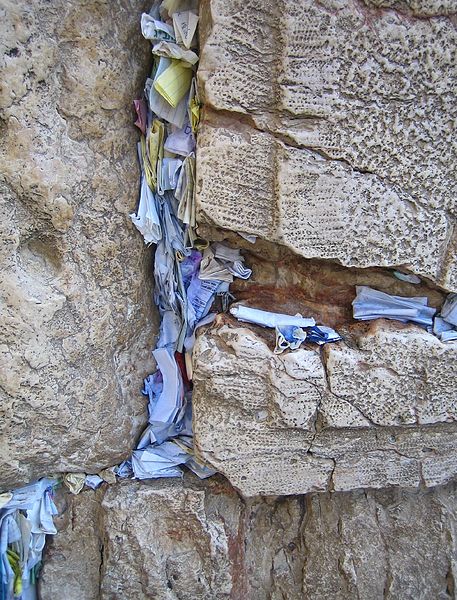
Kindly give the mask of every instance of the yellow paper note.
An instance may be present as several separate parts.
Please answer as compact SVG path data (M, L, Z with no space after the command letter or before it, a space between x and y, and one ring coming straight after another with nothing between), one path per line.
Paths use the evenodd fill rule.
M190 106L191 124L192 130L195 134L196 133L200 117L200 107L198 103L194 97L191 101Z
M0 494L0 509L4 507L13 497L13 494L10 492L2 492L4 493Z
M63 480L65 485L66 485L72 494L76 495L80 493L84 486L85 480L85 473L66 473Z
M188 104L188 113L189 121L191 125L193 133L196 133L200 117L200 105L197 87L195 76L192 80L189 97Z
M180 0L163 0L160 6L160 13L163 17L168 12L168 16L172 16L174 12L178 10L181 3Z
M151 130L149 136L148 153L148 157L152 176L151 181L147 181L150 187L154 192L157 188L158 175L159 165L161 165L163 155L163 147L165 132L165 127L163 123L157 119L154 119L152 123Z
M186 94L189 90L193 73L192 69L183 66L179 61L173 60L171 65L154 81L154 88L174 109Z
M143 136L141 136L141 151L143 167L147 183L150 189L154 191L155 189L155 170L154 173L150 164L147 149L146 142L146 138Z

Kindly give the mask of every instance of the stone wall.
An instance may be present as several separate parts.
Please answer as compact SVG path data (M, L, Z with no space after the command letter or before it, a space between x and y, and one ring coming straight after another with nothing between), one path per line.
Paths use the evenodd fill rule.
M251 280L232 286L236 299L256 308L315 317L318 323L338 328L345 341L319 349L311 344L294 353L274 356L274 336L258 327L244 326L229 316L219 316L212 328L201 333L194 352L194 426L196 447L201 456L226 476L245 495L306 493L316 490L433 486L448 482L457 472L457 456L455 452L457 384L455 343L447 346L418 326L384 321L356 325L351 311L356 285L366 285L400 296L426 296L431 306L441 307L445 291L457 290L455 231L455 146L450 127L455 118L456 32L451 6L431 2L386 4L355 0L298 3L286 0L263 3L213 0L204 3L199 83L205 109L200 131L197 164L197 208L203 234L243 246L253 273ZM395 266L422 275L421 285L400 283L391 272ZM253 246L232 232L258 236Z
M455 596L456 510L456 395L455 350L415 326L378 322L367 326L353 323L350 306L356 284L366 284L394 294L427 296L432 306L441 306L445 292L457 289L455 219L455 7L452 0L345 0L254 2L203 0L201 11L200 93L205 105L198 141L197 205L202 235L242 247L255 277L232 287L237 299L262 308L305 313L342 331L346 342L319 351L309 346L295 353L274 356L272 336L259 328L243 327L225 314L199 335L194 358L195 405L194 424L198 452L223 473L203 482L187 474L183 481L122 482L74 496L59 490L59 533L47 545L39 596L43 599L223 599L450 599ZM158 326L151 300L151 255L127 217L137 203L136 135L130 101L139 94L150 64L149 46L140 35L139 18L150 2L135 0L61 2L4 0L0 10L3 77L0 97L2 318L1 365L2 419L1 490L56 472L95 472L127 458L146 420L146 404L139 392L143 376L152 371L150 352ZM389 270L396 265L422 276L419 287L397 281ZM258 235L252 246L235 231Z
M146 253L127 216L136 204L138 176L131 102L142 87L149 62L148 46L138 31L138 18L146 2L122 1L116 2L39 2L5 2L1 10L3 61L0 152L2 156L1 199L2 272L1 295L2 339L0 345L2 416L0 427L2 443L0 485L15 487L42 476L62 470L95 472L128 456L145 420L145 405L138 391L142 376L151 370L150 348L156 325L151 297L150 252Z
M123 483L98 492L85 492L69 501L67 522L49 544L40 590L42 599L89 600L123 598L170 600L281 600L313 600L357 598L375 600L451 599L455 597L455 564L457 521L456 484L425 491L368 491L243 500L218 476L202 484L191 475L183 481L163 481L151 483Z
M346 342L328 346L322 351L308 348L276 356L261 335L222 317L211 330L200 336L195 352L194 399L194 432L196 446L202 457L225 475L244 495L271 494L300 494L317 491L365 488L434 486L447 482L457 473L457 437L455 383L455 364L457 353L454 345L446 347L434 336L414 327L398 330L398 325L381 321L357 328Z
M199 136L198 195L200 221L257 235L283 244L302 256L332 259L346 266L384 266L403 265L449 289L456 289L455 174L456 144L451 128L456 116L455 99L456 54L455 5L451 2L380 2L353 0L298 3L287 0L263 2L210 0L205 5L199 78L207 115Z

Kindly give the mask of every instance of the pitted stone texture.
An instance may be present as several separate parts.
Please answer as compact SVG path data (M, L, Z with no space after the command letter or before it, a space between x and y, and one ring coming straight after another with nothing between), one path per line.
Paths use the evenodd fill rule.
M136 203L137 180L132 101L141 88L149 55L147 43L142 40L138 22L144 3L119 0L115 2L84 2L77 6L66 2L6 2L1 10L3 61L2 93L0 99L2 173L1 184L2 204L1 367L2 371L1 468L0 486L16 486L58 470L95 471L119 461L129 453L144 417L144 403L138 391L138 380L152 367L148 352L155 324L151 316L149 254L127 216Z
M314 425L319 404L326 389L324 370L318 351L300 349L293 353L274 355L265 341L246 328L236 328L223 324L215 333L211 331L199 337L194 351L195 363L194 368L193 421L195 445L201 455L228 478L232 484L248 496L302 493L306 491L327 489L333 465L332 461L315 460L306 453L314 436Z
M208 124L199 135L200 152L198 177L199 187L199 204L203 220L214 225L261 236L271 241L280 243L307 258L336 259L344 265L362 267L400 265L404 264L417 273L437 279L441 268L442 254L449 233L445 215L419 206L412 196L373 175L358 173L342 162L333 163L308 150L292 148L268 134L259 132L247 125L213 127Z
M253 2L214 0L203 5L202 50L199 72L201 92L207 108L200 135L198 204L199 218L226 228L238 228L290 246L296 252L309 257L338 259L343 265L406 265L450 289L457 289L455 222L455 173L456 145L451 128L456 116L455 87L457 34L450 15L451 4L436 2L364 2L353 0L296 3L288 0L263 3L262 10ZM378 8L390 5L399 12ZM436 18L415 18L435 14Z
M398 330L398 325L381 321L369 326L356 325L347 330L348 346L343 342L326 346L321 355L313 346L278 356L273 354L271 337L259 328L255 332L226 317L219 317L213 327L198 337L194 352L194 393L193 397L195 446L200 455L228 478L244 496L307 493L314 490L348 490L366 488L434 486L445 483L457 475L457 427L454 414L456 379L454 346L444 345L433 336L413 326Z
M404 14L409 14L413 16L432 17L437 17L446 15L453 16L456 12L456 8L454 0L362 0L366 5L371 7L397 10Z
M425 600L432 599L451 600L454 596L454 581L457 575L455 561L457 535L456 484L423 491L395 490L324 494L311 494L306 496L241 500L221 477L215 477L203 483L186 476L183 481L126 482L110 487L102 502L103 490L67 499L68 507L59 534L46 549L44 573L40 588L41 598L82 598L86 600L110 599L200 600L205 599L310 600L359 598L363 600ZM61 565L66 565L70 576L67 582ZM87 560L82 567L81 556Z
M336 396L347 401L374 424L383 426L402 425L419 425L457 420L457 344L442 344L435 336L426 333L418 327L408 326L399 330L397 323L379 320L367 327L354 330L357 349L343 344L327 345L324 350L327 375L330 391ZM328 424L333 424L330 416Z
M421 427L373 427L365 429L355 428L342 428L338 430L327 428L322 429L316 436L310 449L314 457L334 460L335 465L331 484L333 490L344 491L359 488L381 488L394 486L415 487L422 485L429 487L444 484L454 479L457 473L457 454L455 447L457 440L457 429L454 424L441 424Z

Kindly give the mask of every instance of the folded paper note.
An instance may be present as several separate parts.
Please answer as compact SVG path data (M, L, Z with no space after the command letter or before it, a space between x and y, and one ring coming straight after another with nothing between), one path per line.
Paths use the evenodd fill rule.
M411 321L425 327L433 325L433 317L437 310L427 306L428 302L428 297L406 297L394 296L371 288L366 286L357 286L356 291L357 295L353 302L353 315L355 319L364 320L370 320L380 318L396 320L403 322Z
M161 41L153 47L152 53L158 56L162 56L181 61L183 66L191 67L197 63L199 59L197 54L190 50L186 50L173 42Z
M158 243L162 236L162 232L155 198L146 181L145 175L143 175L141 182L139 206L137 212L129 215L133 223L143 236L146 244Z
M281 328L276 326L276 345L274 351L275 354L281 354L285 349L296 350L306 340L307 334L302 328L293 326L285 326Z
M154 80L153 87L173 108L177 107L179 103L189 91L192 78L192 70L184 66L180 61L172 60L170 65Z
M168 41L175 42L176 40L173 27L154 18L150 15L144 12L141 17L141 31L144 38L153 41L159 41L163 40Z
M187 100L184 96L175 108L158 92L154 86L154 82L160 77L171 64L171 59L163 57L161 57L158 64L154 80L149 79L146 81L145 92L148 98L150 110L164 120L182 129L185 122L187 110Z
M457 327L457 294L453 293L448 295L446 300L441 311L441 316L447 321Z
M175 12L173 14L173 24L175 37L177 42L182 44L189 49L193 42L199 18L196 12L188 10L189 11Z

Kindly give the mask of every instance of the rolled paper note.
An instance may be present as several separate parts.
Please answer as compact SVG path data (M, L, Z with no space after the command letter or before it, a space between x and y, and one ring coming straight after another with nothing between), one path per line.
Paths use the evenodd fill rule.
M269 312L240 305L235 305L230 308L230 313L236 318L241 321L257 324L264 327L274 328L284 326L311 327L315 325L315 320L312 318L305 318L298 314L294 316L285 314Z

